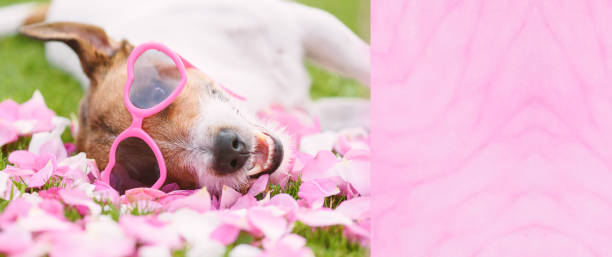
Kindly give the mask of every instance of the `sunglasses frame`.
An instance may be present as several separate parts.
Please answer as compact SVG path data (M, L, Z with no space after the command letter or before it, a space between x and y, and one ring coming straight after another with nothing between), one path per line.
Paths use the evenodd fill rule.
M126 129L114 140L109 153L109 161L101 175L102 181L110 185L110 175L116 163L115 157L118 145L124 140L128 138L137 138L143 140L153 152L157 160L159 168L159 179L150 187L154 189L159 189L165 182L167 174L166 164L160 149L150 135L142 129L142 124L144 119L158 113L163 110L174 101L186 85L187 79L187 75L186 68L194 67L192 65L167 47L159 43L150 42L144 43L136 47L130 54L128 58L127 71L127 79L124 88L124 103L128 111L132 117L132 124ZM129 99L129 95L134 79L134 66L139 57L148 50L156 50L161 52L172 60L176 66L180 74L181 78L178 85L168 97L151 108L141 109L135 106Z

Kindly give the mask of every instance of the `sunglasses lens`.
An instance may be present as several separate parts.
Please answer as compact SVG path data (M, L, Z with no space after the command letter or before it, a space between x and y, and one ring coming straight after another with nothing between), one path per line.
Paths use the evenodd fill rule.
M133 137L129 137L120 142L117 148L115 158L116 162L110 175L110 185L120 193L123 194L126 190L139 187L151 187L159 178L159 166L156 158L153 152L143 140Z
M173 91L177 89L181 79L180 73L176 65L171 58L161 51L150 49L142 53L134 63L134 79L129 92L129 98L133 105L141 109L147 109L156 106L171 95Z

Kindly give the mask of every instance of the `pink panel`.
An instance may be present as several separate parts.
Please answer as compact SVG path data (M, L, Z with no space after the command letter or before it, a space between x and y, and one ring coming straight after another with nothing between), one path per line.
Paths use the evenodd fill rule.
M522 256L612 256L612 3L604 1L468 0L464 1L414 0L372 0L373 122L373 215L373 256Z

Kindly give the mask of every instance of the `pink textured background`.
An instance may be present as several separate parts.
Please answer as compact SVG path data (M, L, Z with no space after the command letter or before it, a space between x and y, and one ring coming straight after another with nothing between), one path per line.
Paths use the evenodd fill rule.
M436 0L372 0L373 122L373 183L374 187L373 256L453 256L612 256L612 1L494 0L440 1Z

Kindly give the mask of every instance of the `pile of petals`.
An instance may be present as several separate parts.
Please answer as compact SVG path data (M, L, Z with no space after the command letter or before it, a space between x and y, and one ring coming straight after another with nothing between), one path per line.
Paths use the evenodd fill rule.
M70 151L60 138L69 121L57 116L45 106L42 96L36 92L30 101L20 105L10 100L0 103L0 145L17 140L20 135L33 135L27 150L12 151L8 157L9 165L0 172L0 203L4 209L0 214L0 253L10 256L90 256L94 253L99 256L169 256L176 251L185 250L187 256L225 256L229 245L235 245L240 235L247 234L253 240L233 247L227 255L232 257L265 256L315 256L306 245L306 239L292 231L298 221L310 227L343 226L345 236L365 246L369 244L370 207L369 198L369 146L367 133L361 129L322 133L316 129L304 129L304 117L291 119L292 113L281 108L268 110L268 118L283 117L276 122L294 122L287 125L288 130L300 138L298 155L286 179L301 180L297 199L286 193L270 194L269 175L260 176L245 195L225 186L219 197L210 194L206 189L163 191L146 188L131 189L121 196L111 187L98 179L99 173L94 161L86 158L85 152L70 156ZM325 198L338 195L344 200L333 209L324 206Z

